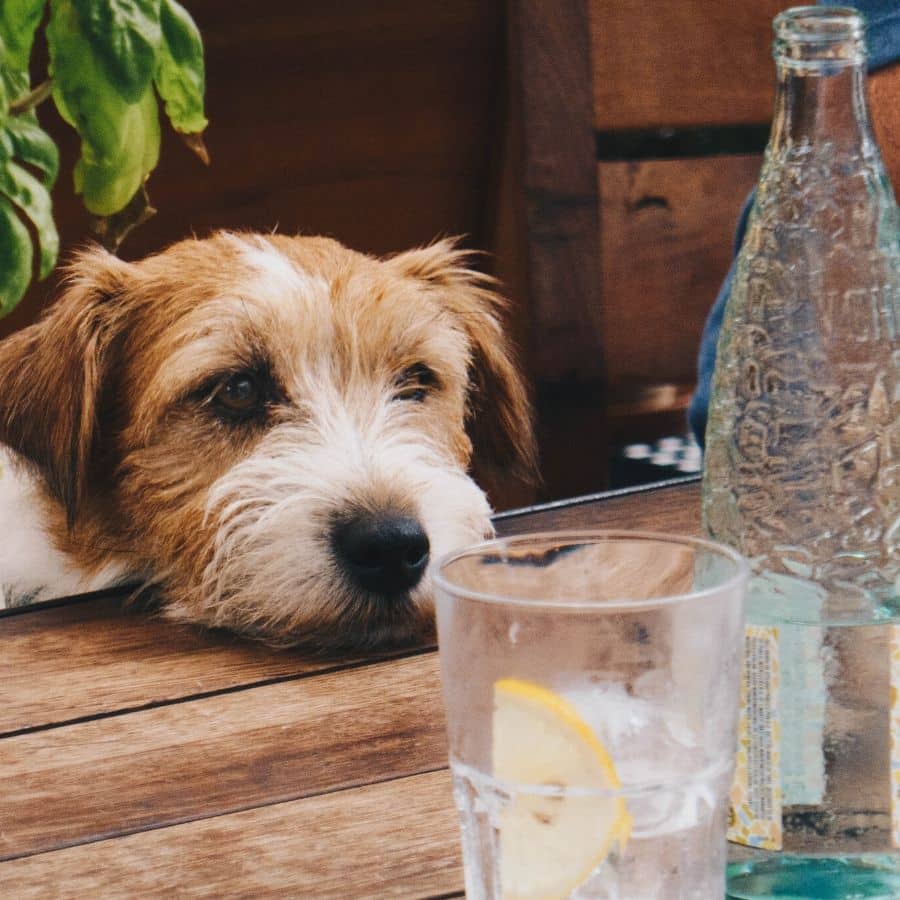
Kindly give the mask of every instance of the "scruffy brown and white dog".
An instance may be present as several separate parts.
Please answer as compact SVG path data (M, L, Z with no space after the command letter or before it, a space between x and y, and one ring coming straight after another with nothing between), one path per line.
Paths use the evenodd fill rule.
M428 568L444 552L490 533L489 504L471 474L474 469L527 475L534 464L528 401L497 318L502 303L487 277L470 270L465 254L448 240L381 260L352 251L329 239L221 232L207 239L184 241L138 263L126 263L98 249L81 252L70 266L62 297L41 321L0 343L0 441L5 447L0 496L0 606L137 579L154 588L166 617L223 627L276 642L316 647L369 646L419 639L433 627Z

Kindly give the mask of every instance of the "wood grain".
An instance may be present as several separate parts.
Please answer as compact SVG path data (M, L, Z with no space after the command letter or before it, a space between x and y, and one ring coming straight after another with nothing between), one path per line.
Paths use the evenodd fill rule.
M436 653L305 679L295 680L0 740L0 767L5 787L0 797L0 859L27 855L180 822L436 769L446 765L446 744Z
M616 403L616 388L645 384L693 384L696 379L696 359L703 325L731 262L734 229L741 208L758 177L761 157L753 155L628 163L603 163L597 168L601 194L603 305L595 310L604 333L617 336L607 344L606 357L612 403Z
M695 481L666 488L625 492L618 496L613 495L594 500L586 498L581 502L576 501L505 514L495 521L498 534L505 535L557 529L610 528L645 530L692 536L700 535L700 483Z
M187 632L94 602L18 615L0 621L6 629L17 623L18 657L25 685L30 664L62 678L81 656L119 655L112 672L115 679L145 683L142 658L166 660L159 686L171 702L155 708L123 711L75 724L63 724L0 739L0 858L0 897L171 896L257 897L262 896L447 896L463 890L457 821L451 798L436 653L430 652L338 671L296 672L268 685L241 683L241 676L255 678L267 655L280 660L282 655L258 646L244 659L245 648L212 634L199 657L190 651ZM500 533L579 527L632 527L691 534L699 529L699 484L692 483L618 496L599 497L497 517ZM220 653L234 665L231 690L177 702L177 691L192 688L186 674L220 679ZM28 640L52 652L28 661ZM40 645L41 620L57 633ZM138 628L148 629L146 645L138 641ZM67 636L75 652L65 653Z
M650 7L642 0L591 0L594 118L598 129L633 128L763 122L771 119L774 93L774 66L771 59L772 17L792 4L786 0L755 0L751 3L724 3L719 0L659 0Z
M0 734L132 708L148 706L276 678L288 677L354 663L354 659L305 658L292 651L278 651L227 633L171 624L147 613L123 610L120 600L104 599L65 605L52 609L30 611L0 619Z
M580 378L601 377L603 372L601 339L587 310L600 302L596 247L599 226L590 97L589 49L586 30L587 0L569 0L555 5L541 0L511 0L508 7L511 51L510 90L519 95L523 134L523 187L526 205L527 247L535 364L543 377L560 381L574 372Z
M539 399L546 500L602 488L606 479L607 409L647 375L650 347L667 340L674 311L689 310L689 321L678 329L683 353L665 348L654 384L673 377L694 379L688 364L698 316L722 257L706 258L702 247L726 246L733 227L717 198L697 194L691 210L711 201L705 236L685 237L682 209L647 208L633 216L597 203L592 131L768 121L772 107L771 16L789 3L772 0L736 5L709 0L600 2L579 1L509 0L508 10L531 8L529 56L515 64L516 84L510 84L504 45L507 26L517 27L502 0L464 0L451 4L353 0L331 5L271 0L249 15L236 0L194 0L189 5L206 38L212 167L205 170L167 130L160 165L149 186L160 215L126 241L123 254L133 258L191 234L222 227L327 233L368 252L383 253L430 240L437 234L465 233L473 246L492 246L490 223L516 204L536 222L543 262L531 270L519 236L495 245L515 296L513 333L527 343L526 376L541 393L573 372L580 376ZM503 94L529 92L532 127L543 124L542 150L534 154L526 203L523 177L502 192L488 190L489 179L510 154L499 113ZM87 239L87 218L70 185L78 141L47 105L40 115L62 145L63 167L53 198L65 251ZM15 314L0 321L0 336L33 320L54 293L51 280L36 287ZM668 299L664 329L649 313L640 319L643 297ZM603 268L612 267L601 283L597 271L597 221L603 226ZM528 280L546 288L532 310ZM642 223L652 217L651 234L635 249ZM604 356L616 389L606 392ZM537 146L533 133L517 149Z
M544 0L511 0L507 3L510 53L509 89L520 123L521 155L521 190L524 201L524 247L530 338L527 355L530 360L537 413L537 434L546 496L566 496L606 486L606 454L604 345L598 318L590 313L601 305L599 259L596 248L599 230L586 0L549 3Z
M174 625L142 612L123 611L118 600L98 600L0 618L0 734L125 710L157 705L274 679L289 678L355 663L357 659L314 659L289 651L277 651L226 633ZM674 531L697 528L700 495L695 485L645 493L628 498L615 498L496 519L500 533L527 526L530 530L541 528L601 526L654 528L657 522Z
M440 771L297 801L287 802L0 864L0 895L18 900L102 898L161 897L336 897L428 897L463 890L457 819L451 795L449 772Z
M452 4L423 4L407 0L346 0L338 4L295 3L290 0L270 0L248 15L246 5L232 0L192 0L188 5L202 32L206 49L209 168L204 168L165 126L160 164L148 185L158 216L131 236L122 249L129 259L159 249L174 240L223 227L329 234L364 251L383 253L430 241L438 234L469 234L477 244L482 202L480 193L489 159L488 135L501 73L497 69L504 27L500 0L461 0ZM53 199L64 251L88 239L88 218L72 188L72 168L78 154L78 140L47 103L40 117L61 145L62 164ZM31 321L52 293L50 282L35 287L14 315L0 322L0 336Z

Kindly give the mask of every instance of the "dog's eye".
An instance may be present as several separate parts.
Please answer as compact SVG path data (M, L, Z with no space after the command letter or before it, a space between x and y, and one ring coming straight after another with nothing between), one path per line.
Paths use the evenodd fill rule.
M254 375L242 372L230 376L220 384L213 396L213 403L225 412L241 417L247 416L258 412L262 408L264 400L263 392L258 380Z
M424 401L430 390L437 386L438 379L434 372L427 366L421 363L417 363L403 370L395 379L394 383L395 389L395 399L417 402Z

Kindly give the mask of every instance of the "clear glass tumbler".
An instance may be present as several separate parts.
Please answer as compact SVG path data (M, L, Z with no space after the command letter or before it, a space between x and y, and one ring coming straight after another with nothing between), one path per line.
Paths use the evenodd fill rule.
M455 796L461 819L466 892L469 899L551 897L706 900L724 895L727 800L734 767L743 643L743 606L748 570L743 558L733 550L706 540L624 531L537 534L496 540L459 551L442 560L435 580L441 667Z

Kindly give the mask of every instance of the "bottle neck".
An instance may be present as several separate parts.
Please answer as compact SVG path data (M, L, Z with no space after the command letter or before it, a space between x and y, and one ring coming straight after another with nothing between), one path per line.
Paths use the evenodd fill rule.
M777 66L777 88L770 149L774 151L807 148L813 152L827 146L835 151L869 156L876 151L868 114L865 66L860 64L830 65L820 69L799 67L791 61L779 60Z

